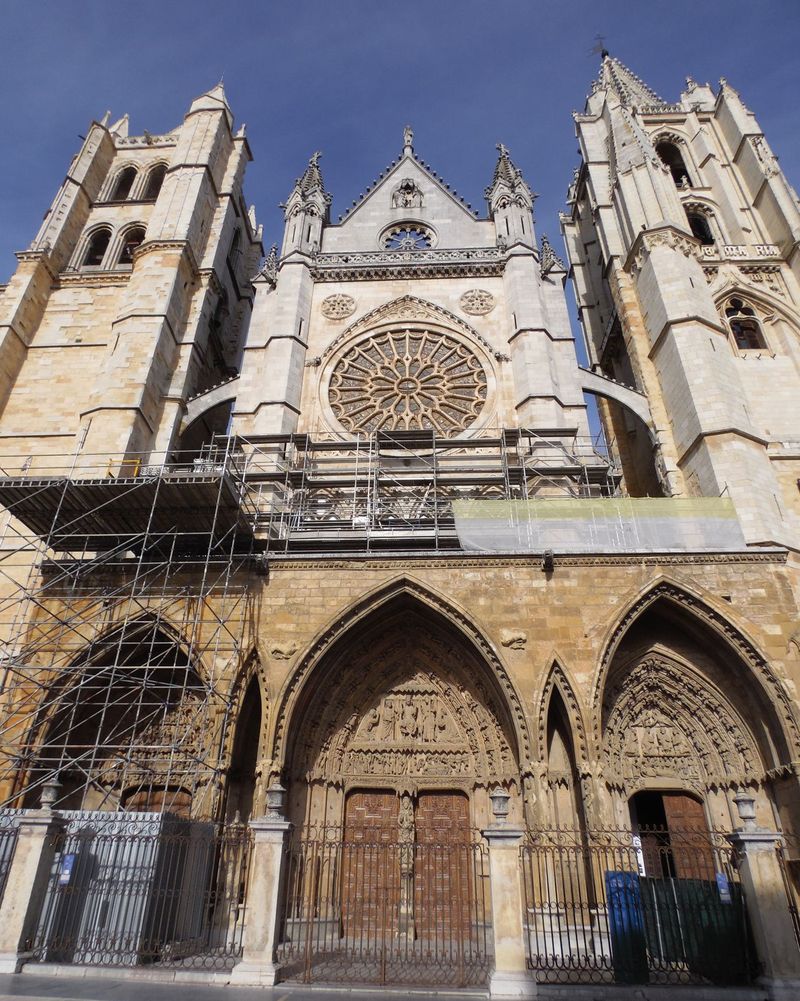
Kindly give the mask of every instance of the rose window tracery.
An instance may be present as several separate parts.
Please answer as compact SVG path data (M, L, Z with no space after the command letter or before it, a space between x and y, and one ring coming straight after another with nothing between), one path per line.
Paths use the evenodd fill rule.
M405 328L380 333L351 347L337 363L330 379L329 401L337 421L350 432L385 430L413 430L428 429L442 434L465 430L477 420L485 404L487 393L487 376L482 364L473 351L454 337L429 330Z
M428 229L419 225L405 224L390 228L383 237L383 245L385 250L408 251L422 250L429 249L432 245L432 234Z

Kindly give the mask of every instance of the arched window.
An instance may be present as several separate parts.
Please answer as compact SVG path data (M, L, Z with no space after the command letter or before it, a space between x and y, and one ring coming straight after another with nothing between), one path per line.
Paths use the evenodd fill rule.
M147 178L146 186L143 195L143 200L155 200L160 192L165 176L167 168L165 164L157 164L150 172Z
M767 344L754 309L740 298L734 297L726 303L725 314L736 344L740 350L766 349Z
M691 182L681 151L675 143L666 140L662 140L656 144L656 152L660 159L669 169L674 182L678 187L691 186Z
M112 201L124 200L128 198L135 179L137 174L136 167L130 166L123 169L117 177L112 191L111 198Z
M118 262L121 265L133 265L133 253L141 244L145 238L145 227L134 227L127 232L123 239L122 246Z
M687 217L692 233L700 242L704 246L709 246L714 245L715 239L707 215L703 212L697 209L687 209Z
M111 238L111 230L106 228L95 231L92 235L87 246L82 263L82 267L97 267L101 266Z

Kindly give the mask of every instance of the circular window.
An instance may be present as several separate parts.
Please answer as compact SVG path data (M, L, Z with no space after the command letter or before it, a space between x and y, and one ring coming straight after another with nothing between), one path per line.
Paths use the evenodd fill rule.
M474 424L484 407L487 395L487 377L485 369L473 351L454 337L425 329L395 329L374 336L353 346L340 358L331 375L328 393L331 408L338 422L350 432L369 432L379 430L410 430L429 429L441 434L462 431Z
M424 226L407 223L392 227L383 234L382 241L384 249L398 251L412 251L428 249L432 246L433 240L432 232Z

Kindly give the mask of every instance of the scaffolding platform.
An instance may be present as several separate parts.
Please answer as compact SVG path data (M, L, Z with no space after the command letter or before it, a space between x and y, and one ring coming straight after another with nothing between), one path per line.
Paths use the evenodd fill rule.
M82 478L60 477L0 477L0 503L36 535L48 540L52 548L66 551L87 550L99 552L118 547L123 542L148 535L151 547L163 539L163 545L191 548L210 536L220 538L236 535L242 545L252 543L252 521L243 506L240 485L228 472L222 469L218 472L164 471L154 475Z

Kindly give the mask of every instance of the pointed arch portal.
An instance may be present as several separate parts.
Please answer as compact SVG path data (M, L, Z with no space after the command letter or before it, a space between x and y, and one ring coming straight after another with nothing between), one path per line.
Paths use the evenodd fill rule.
M290 818L297 824L341 824L354 813L353 798L369 794L375 823L399 823L404 808L423 813L422 798L436 794L440 817L448 813L442 797L449 794L460 823L464 823L464 803L469 802L469 823L474 826L490 821L488 791L492 786L520 787L519 741L512 709L497 675L483 653L446 614L436 610L406 585L374 601L371 610L354 615L355 621L306 668L304 681L291 702L283 756L284 776L289 786ZM377 795L384 796L385 808L377 805Z

